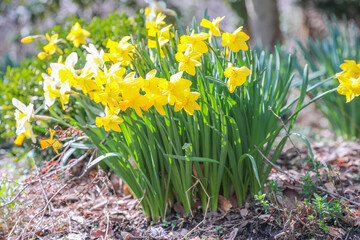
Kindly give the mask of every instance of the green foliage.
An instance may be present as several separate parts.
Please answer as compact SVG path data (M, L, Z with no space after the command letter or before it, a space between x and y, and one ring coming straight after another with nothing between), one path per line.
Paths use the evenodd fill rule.
M318 229L326 233L327 233L329 224L340 225L339 220L343 218L345 211L345 207L342 205L343 201L341 200L329 198L327 195L318 193L316 188L311 188L310 192L306 181L302 188L301 195L302 199L297 199L304 202L303 207L299 204L297 209L289 210L280 205L277 199L281 193L282 189L277 188L277 182L271 181L273 182L268 183L269 188L268 192L264 193L260 192L254 196L255 198L256 204L262 207L266 213L274 213L275 211L279 211L279 213L287 212L287 217L296 216L295 219L299 219L303 220L298 224L307 224L313 231L306 234L313 234ZM279 223L282 224L289 219L285 218ZM304 219L305 216L307 220Z
M43 99L42 80L41 73L46 73L50 62L57 62L60 55L61 54L57 53L48 57L42 61L36 57L26 59L17 67L8 67L4 78L0 80L0 89L1 93L0 100L0 110L1 114L0 123L0 138L8 138L15 135L15 123L13 115L14 107L11 102L14 97L27 104L31 101L37 107L40 114L43 110ZM124 36L132 34L133 38L145 36L144 20L142 15L138 14L134 17L128 17L125 13L121 14L117 12L109 14L104 20L98 17L93 18L87 25L83 20L79 20L74 19L64 26L55 26L47 32L50 34L58 33L60 38L66 39L66 37L74 23L78 21L82 24L82 27L88 30L91 34L91 41L95 46L106 49L107 37L118 41ZM75 48L71 42L58 46L64 50L65 57L72 52L77 52L81 53L83 49ZM44 44L42 41L37 44L40 53ZM35 45L37 43L27 43Z
M311 219L315 219L315 215L319 220L319 223L324 232L327 232L327 225L325 221L328 220L333 220L336 224L338 221L342 216L344 212L344 210L342 204L342 200L331 200L329 201L327 196L326 195L322 196L318 195L319 194L314 193L311 206L314 211L314 213L308 216Z
M259 193L254 195L254 197L258 205L262 206L266 212L269 212L271 206L270 205L269 199L268 201L267 198L268 195L266 193L262 193L262 191L259 191Z
M313 93L315 96L321 91L332 89L339 85L339 81L336 78L325 81L324 78L334 77L335 73L342 71L339 66L346 60L352 60L359 61L360 54L356 26L353 24L348 24L344 19L344 30L340 27L338 22L334 17L332 20L327 22L329 33L329 38L322 40L316 40L309 38L306 45L299 44L301 54L314 73L315 79L311 83L315 85L319 82L325 82L318 87L314 89ZM325 96L317 104L318 107L329 121L335 133L345 138L360 137L360 112L356 109L360 109L360 100L356 98L351 103L346 103L346 99L344 95L337 94L329 94Z

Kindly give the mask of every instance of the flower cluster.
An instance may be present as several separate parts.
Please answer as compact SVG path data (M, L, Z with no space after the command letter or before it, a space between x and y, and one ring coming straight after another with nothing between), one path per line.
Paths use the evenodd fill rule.
M219 26L220 22L226 17L218 17L212 21L212 22L206 19L202 19L200 26L209 29L209 33L202 32L198 33L193 32L189 35L184 35L180 37L180 42L177 47L178 51L175 56L178 63L179 61L178 70L183 71L193 76L196 74L196 67L200 67L202 54L208 53L209 49L208 44L210 43L213 36L219 37L222 36L222 44L225 48L225 53L228 47L232 52L238 52L241 50L247 51L248 47L246 41L250 39L246 33L242 32L242 27L240 27L232 33L225 32L221 35L222 31ZM156 48L157 44L151 37L157 37L162 57L164 54L161 48L167 43L173 35L170 30L171 26L170 24L160 30L161 26L165 25L165 16L159 13L154 22L147 22L148 36L149 36L148 43L148 48ZM247 76L251 74L251 71L245 66L240 68L231 66L233 65L229 63L229 67L223 72L228 79L227 84L228 88L231 93L235 90L237 86L240 86L245 83Z
M156 77L156 70L149 71L144 78L140 76L137 78L135 72L126 73L127 71L125 67L131 63L130 55L135 48L132 44L128 43L129 37L124 37L119 43L109 40L107 46L111 51L105 54L103 50L98 51L93 44L84 47L88 52L86 59L86 63L83 69L74 69L78 61L78 57L75 52L70 54L64 63L50 63L51 71L50 75L43 73L45 101L46 107L50 107L54 102L59 97L64 109L71 95L78 94L76 91L81 91L96 103L101 103L105 109L105 116L96 118L96 125L99 127L104 126L106 131L110 130L120 131L119 124L124 121L119 117L120 111L125 111L130 107L142 118L142 111L146 111L153 106L161 115L165 115L164 105L169 104L175 106L175 111L179 111L183 109L192 115L195 110L199 110L200 106L195 102L201 94L189 91L192 81L182 78L183 72L179 72L171 76L169 80L162 78Z
M192 76L196 75L196 68L202 65L201 61L202 55L209 52L212 38L222 36L222 43L225 53L229 51L237 52L241 50L249 50L246 41L250 38L243 32L241 27L232 33L223 32L219 27L220 22L225 18L218 17L211 22L203 18L200 25L209 31L184 35L177 39L173 39L175 35L171 24L167 25L164 20L166 15L159 13L153 21L148 21L146 27L148 34L148 49L159 48L161 57L165 56L163 48L171 42L177 43L175 58L178 63L176 72L167 78L157 77L157 70L152 70L140 77L135 71L133 60L136 56L136 47L131 41L131 36L123 36L119 42L108 38L106 48L109 50L99 50L92 44L81 46L87 51L85 62L82 68L77 68L79 58L76 52L69 54L64 63L61 56L57 63L51 63L47 74L42 72L45 110L54 104L56 99L59 99L64 110L71 96L82 94L94 102L102 104L104 108L104 114L96 118L95 124L99 127L103 127L107 131L111 130L119 132L124 121L121 115L129 109L133 109L139 117L143 117L143 111L147 111L153 107L161 116L166 114L165 105L173 106L176 112L183 109L192 116L195 110L200 110L200 106L196 101L201 96L199 92L191 91L192 81L183 78L184 71ZM35 141L34 135L31 130L30 119L34 115L29 111L34 108L31 104L27 107L14 100L14 105L20 109L16 116L18 124L18 137L16 142L21 143L25 137L31 137ZM228 88L231 93L239 86L245 83L247 76L252 73L246 66L235 67L230 62L223 75L228 78L227 83ZM73 42L76 47L86 43L85 37L89 37L90 33L82 28L77 22L72 28L66 39ZM57 52L63 53L57 44L64 41L55 34L51 37L46 34L45 38L50 42L43 47L44 52L38 54L40 58L44 58L49 54ZM56 151L61 145L53 139L53 135L50 130L51 138L41 142L45 145L53 144ZM28 42L45 37L41 35L25 37L21 42Z
M350 102L351 101L356 97L360 95L360 64L357 64L355 61L351 60L345 60L345 63L341 64L340 67L343 71L339 73L336 74L337 79L339 80L340 84L337 88L338 93L346 96L346 102Z

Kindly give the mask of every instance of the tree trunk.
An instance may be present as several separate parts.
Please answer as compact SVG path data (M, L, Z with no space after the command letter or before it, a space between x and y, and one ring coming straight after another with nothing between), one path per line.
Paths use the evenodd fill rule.
M272 50L277 41L281 41L281 35L279 23L279 14L277 4L277 0L246 0L246 7L248 15L252 40L253 43L259 44L268 50Z

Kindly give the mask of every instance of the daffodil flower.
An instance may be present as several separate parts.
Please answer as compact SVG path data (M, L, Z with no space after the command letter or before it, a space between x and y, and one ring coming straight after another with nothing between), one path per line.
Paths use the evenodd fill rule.
M337 73L336 76L339 81L340 85L337 88L338 93L346 96L346 102L350 102L351 101L356 97L360 95L360 64L357 64L355 61L351 60L345 60L345 63L341 64L340 67L343 71L344 72Z
M203 28L208 28L210 32L210 39L213 36L221 36L221 31L219 27L219 23L226 17L224 15L222 18L218 17L211 22L210 21L206 19L202 19L200 26L205 27Z
M144 14L145 14L147 22L148 21L154 21L157 12L160 12L166 14L166 15L175 16L177 15L175 11L167 8L166 5L167 4L163 1L151 0L145 0L145 2L149 3L149 7L146 7L145 10Z
M242 32L242 28L244 27L240 27L232 33L227 33L229 32L223 33L222 38L222 46L227 47L229 47L231 51L236 52L243 50L247 51L248 50L248 46L246 43L247 40L249 40L249 36L246 33Z
M200 66L201 66L201 62L199 61L201 57L201 53L197 52L192 52L190 47L189 46L185 52L186 53L178 52L175 55L176 60L179 62L179 71L184 71L188 73L193 76L195 75L196 71L195 67Z
M139 89L135 87L134 87L126 89L122 93L122 99L119 103L119 106L122 111L124 111L128 108L133 108L137 114L138 116L143 117L141 110L142 107L146 105L148 100L145 96L140 94Z
M122 38L120 42L116 42L109 39L108 40L106 47L107 48L109 49L109 53L105 53L104 56L104 60L107 61L113 61L111 62L116 63L120 62L122 66L129 66L132 60L131 58L135 49L135 46L128 42L130 39L129 35L124 37Z
M147 94L150 94L161 95L161 91L160 91L158 86L160 81L160 78L157 78L156 75L157 71L155 69L149 72L148 72L144 80L142 77L140 80L140 88L144 90Z
M204 53L208 52L208 48L206 43L203 41L209 38L209 34L207 33L201 32L203 33L195 34L193 33L189 36L185 35L181 36L180 40L181 44L183 44L188 47L190 47L192 52L197 52Z
M165 21L162 21L167 17L161 13L159 13L156 17L155 21L151 22L151 21L146 22L146 29L148 29L148 36L152 37L156 37L157 33L161 30L160 29L164 24L165 26Z
M63 41L62 39L58 39L58 34L55 34L50 37L46 32L45 36L49 43L43 47L44 51L49 54L51 55L55 53L57 51L61 54L63 54L63 52L58 46L57 48L57 44Z
M165 114L164 106L168 103L168 97L164 95L158 95L154 94L148 95L147 93L146 97L148 98L147 104L146 104L141 108L145 111L147 111L150 107L154 106L158 113L164 116Z
M74 68L74 67L78 60L78 56L77 53L73 52L66 58L65 63L58 62L58 63L50 63L51 73L51 80L44 75L46 80L51 81L51 84L46 84L46 91L48 91L48 103L50 104L52 100L49 99L54 98L60 97L61 102L64 110L65 105L69 102L69 94L71 91L71 87L75 87L79 84L77 83L78 77ZM44 86L45 88L45 83Z
M57 87L57 83L54 78L44 73L41 74L41 75L44 81L43 82L44 97L45 99L44 103L45 109L46 110L54 104L57 97L52 94L52 91L56 91Z
M195 110L199 110L201 109L199 105L196 101L199 98L200 94L201 93L195 92L188 92L187 94L186 92L185 99L184 97L183 101L176 101L175 103L174 110L177 112L181 110L182 109L184 109L188 114L193 115L193 113Z
M73 44L77 47L81 46L79 45L82 44L86 44L87 42L86 43L85 37L89 37L90 35L90 33L86 30L81 28L81 26L77 21L74 26L72 28L70 32L67 36L66 39L73 42Z
M44 52L41 52L37 54L38 58L42 60L46 58L48 55L52 55L53 54L57 51L61 54L63 54L63 51L56 45L59 43L65 41L62 39L58 39L58 34L53 34L55 35L50 36L46 33L45 35L40 35L28 36L22 39L21 40L22 43L29 43L35 40L40 39L45 39L49 42L43 47Z
M183 73L182 71L175 74L170 77L170 81L164 80L159 82L159 88L163 91L163 95L169 96L168 97L168 102L170 105L174 105L175 101L185 102L185 93L189 91L192 83L191 81L186 79L182 78Z
M50 129L50 137L51 138L47 139L40 140L40 145L42 149L45 149L49 147L52 147L59 156L58 148L59 150L62 146L62 144L56 139L54 139L54 136L55 130Z
M86 63L83 69L84 73L85 72L93 73L94 78L95 77L99 71L100 69L104 67L104 51L101 49L99 52L93 44L89 44L89 47L85 46L86 45L83 46L86 50L88 53L86 56Z
M171 32L170 31L170 27L172 26L171 24L161 29L158 33L157 38L160 49L161 58L162 57L164 57L164 54L162 49L161 49L165 44L169 42L171 37L173 36ZM148 40L148 48L157 48L157 44L155 40L149 39Z
M241 67L242 68L235 67L234 68L230 62L228 69L227 67L224 72L225 77L229 78L227 82L227 85L230 93L233 93L235 90L237 86L239 86L243 85L246 81L246 77L251 74L251 73L250 69L245 66Z
M25 138L28 137L26 138L31 138L31 136L30 131L27 131L18 135L17 136L15 140L14 139L14 144L18 145L22 145Z
M16 98L13 98L12 101L13 105L18 109L15 110L16 130L16 134L19 135L26 132L30 135L32 142L36 142L35 136L32 130L32 127L30 123L30 119L34 116L34 105L31 103L27 106Z
M105 131L113 130L117 132L121 132L121 128L120 128L119 124L121 124L124 120L118 116L119 110L114 112L115 111L111 111L107 106L105 109L105 116L103 117L97 117L96 120L96 125L97 127L101 127L104 126Z

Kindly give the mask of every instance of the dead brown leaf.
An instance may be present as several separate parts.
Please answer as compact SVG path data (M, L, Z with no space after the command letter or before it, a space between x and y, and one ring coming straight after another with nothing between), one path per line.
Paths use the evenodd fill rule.
M330 226L328 228L328 235L329 235L335 238L336 239L342 239L346 232L343 229Z
M219 195L219 208L224 211L226 212L230 210L232 207L232 205L230 201L223 196L221 195Z
M242 217L246 217L247 216L249 212L247 208L242 208L241 210L240 208L240 213Z
M185 210L181 203L180 202L176 202L173 207L175 212L180 213L182 215L186 214L185 213Z

